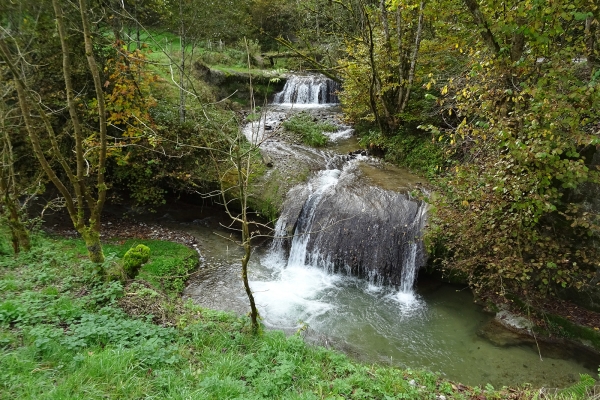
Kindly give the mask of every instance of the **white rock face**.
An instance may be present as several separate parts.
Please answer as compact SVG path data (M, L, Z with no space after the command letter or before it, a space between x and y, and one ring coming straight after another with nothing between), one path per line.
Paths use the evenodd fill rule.
M516 315L512 313L507 310L502 310L497 313L495 318L504 325L515 329L531 331L533 324L530 320L525 317Z

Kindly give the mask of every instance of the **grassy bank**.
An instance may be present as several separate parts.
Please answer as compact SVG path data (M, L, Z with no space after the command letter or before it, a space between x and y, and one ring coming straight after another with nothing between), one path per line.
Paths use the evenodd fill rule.
M305 344L300 334L289 337L280 332L268 331L256 336L250 334L248 321L229 314L202 309L173 297L182 286L164 284L167 277L180 273L183 263L188 268L193 251L178 244L156 241L141 241L151 248L151 257L137 280L123 285L118 282L103 282L94 266L83 257L83 245L80 240L53 238L37 235L32 252L15 257L6 252L0 255L0 398L37 399L98 398L241 399L507 399L531 398L534 391L469 387L446 381L431 373L355 363L340 353ZM105 246L108 264L117 262L127 249L140 242L124 241Z

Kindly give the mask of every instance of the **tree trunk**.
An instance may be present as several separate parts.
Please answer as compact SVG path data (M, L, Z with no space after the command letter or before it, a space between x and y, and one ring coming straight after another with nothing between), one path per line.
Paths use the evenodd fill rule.
M16 255L22 250L28 252L31 248L30 236L25 226L20 219L16 204L12 203L10 200L5 204L9 212L9 220L8 224L11 232L11 238L13 245L13 249Z
M8 225L11 235L11 239L13 247L14 253L17 254L22 250L28 252L31 246L29 233L20 218L18 201L15 193L11 194L11 185L8 180L3 171L0 175L0 192L3 196L3 199L0 204L6 208L8 216ZM14 179L14 172L9 164L9 172L10 178Z
M473 17L476 25L479 27L481 36L487 45L494 55L498 55L500 51L500 46L497 42L487 23L484 16L479 7L477 0L464 0L465 5L466 5Z
M411 56L408 81L405 86L405 93L400 109L400 113L404 112L409 100L411 88L414 80L415 71L418 54L421 42L424 14L425 1L421 1L419 9L418 25L415 37L415 42L413 52Z
M251 254L251 248L250 244L251 238L247 213L247 189L249 173L244 176L244 170L247 172L250 166L250 158L248 155L247 165L245 169L243 163L244 163L240 148L240 139L238 136L238 144L234 148L238 177L238 186L241 206L242 206L241 220L242 226L242 243L244 250L244 256L242 259L242 277L250 305L251 312L250 313L253 333L257 333L260 328L258 321L259 316L251 288L248 281L248 273L247 269Z
M181 46L180 52L181 58L179 70L179 112L180 122L184 124L186 117L186 109L185 102L186 98L185 87L185 80L186 56L185 51L187 44L186 31L184 23L183 12L183 4L181 0L180 0L179 4L180 12L180 48Z
M252 291L249 285L248 276L248 264L250 259L251 253L251 248L249 240L248 229L248 221L245 221L243 231L244 249L245 253L242 259L242 277L246 293L249 300L251 310L250 315L252 327L252 332L257 333L260 327L258 322L259 314L255 302Z
M89 259L94 263L99 264L104 262L104 256L100 240L100 235L98 230L93 228L83 227L85 228L80 229L79 232L84 240L88 253Z
M585 22L585 33L586 53L588 64L590 67L590 75L593 75L598 67L599 62L598 51L597 47L598 25L599 21L594 17L588 17Z
M13 149L9 133L4 125L5 121L1 121L2 126L0 127L4 134L2 138L3 145L0 160L0 196L2 196L0 202L0 211L3 205L8 212L8 225L10 230L14 253L18 254L21 250L26 251L30 251L30 235L20 218L17 186L14 165Z

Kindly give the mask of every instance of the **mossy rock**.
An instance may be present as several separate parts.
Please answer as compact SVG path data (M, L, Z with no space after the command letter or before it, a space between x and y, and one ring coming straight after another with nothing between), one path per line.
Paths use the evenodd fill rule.
M150 248L142 244L138 244L138 245L129 249L125 254L123 258L123 267L124 271L129 278L133 279L139 272L141 266L148 262L150 255Z

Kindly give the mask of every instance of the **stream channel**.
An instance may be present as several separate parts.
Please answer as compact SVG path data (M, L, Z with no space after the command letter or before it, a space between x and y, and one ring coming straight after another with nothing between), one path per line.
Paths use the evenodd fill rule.
M261 148L272 160L275 168L288 165L291 160L305 162L312 171L306 183L291 188L275 230L276 239L256 245L249 268L251 284L265 326L293 333L301 328L308 341L339 349L360 360L414 369L427 369L464 384L503 386L530 383L536 387L565 387L578 381L580 373L597 374L598 360L565 345L539 344L539 353L535 342L505 329L490 315L474 304L472 295L466 287L449 285L418 274L418 269L427 261L419 235L426 224L427 207L406 193L417 186L420 178L368 156L347 153L358 148L350 128L338 122L339 130L330 134L330 143L325 149L317 150L283 140L276 135L280 123L293 112L308 110L317 118L338 121L340 111L336 104L334 83L318 76L290 77L283 91L267 109L266 118L244 128L249 141L262 141ZM235 234L222 229L220 217L206 214L190 223L190 208L170 211L171 224L198 237L204 263L183 294L202 306L245 314L249 309L240 277L241 250L225 238Z

